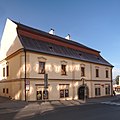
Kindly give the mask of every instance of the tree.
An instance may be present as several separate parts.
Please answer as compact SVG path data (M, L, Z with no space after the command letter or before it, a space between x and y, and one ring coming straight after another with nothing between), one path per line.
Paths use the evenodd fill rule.
M119 85L119 78L120 76L118 74L115 79L116 84Z

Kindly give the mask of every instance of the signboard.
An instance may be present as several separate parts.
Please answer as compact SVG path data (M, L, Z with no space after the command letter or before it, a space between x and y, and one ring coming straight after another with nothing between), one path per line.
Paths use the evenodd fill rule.
M48 74L44 74L44 88L48 88Z
M28 80L26 80L26 91L29 91L30 87L30 81Z

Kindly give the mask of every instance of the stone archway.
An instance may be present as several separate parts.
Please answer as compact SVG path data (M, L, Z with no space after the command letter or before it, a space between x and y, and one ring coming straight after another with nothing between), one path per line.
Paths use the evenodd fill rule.
M87 86L85 85L83 85L79 87L78 90L78 99L83 100L85 100L85 96L87 99L89 96L89 90Z

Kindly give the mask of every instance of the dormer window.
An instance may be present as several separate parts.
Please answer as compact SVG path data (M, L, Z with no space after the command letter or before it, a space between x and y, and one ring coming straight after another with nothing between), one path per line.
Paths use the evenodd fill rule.
M49 47L52 51L53 47L52 46Z
M100 60L99 56L98 58L97 56L97 60Z
M52 46L49 46L49 50L53 52L54 52L54 50Z

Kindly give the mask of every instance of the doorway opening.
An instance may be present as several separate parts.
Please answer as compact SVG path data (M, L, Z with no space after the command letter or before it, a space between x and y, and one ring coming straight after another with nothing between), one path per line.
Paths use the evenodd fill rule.
M85 85L83 85L79 87L78 90L78 99L82 100L86 100L84 99L88 98L89 94L89 91L87 86Z

